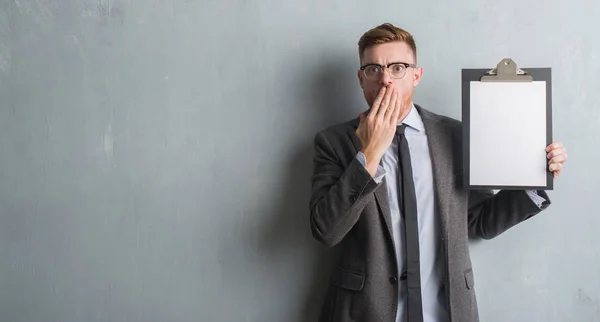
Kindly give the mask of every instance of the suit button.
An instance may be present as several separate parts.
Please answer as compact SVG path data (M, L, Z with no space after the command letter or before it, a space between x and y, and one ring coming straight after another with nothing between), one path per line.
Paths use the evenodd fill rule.
M391 278L390 276L390 280L389 278L391 284L395 284L394 285L398 283L398 279L394 276L392 276Z
M406 280L407 278L407 273L405 270L400 277L401 280Z

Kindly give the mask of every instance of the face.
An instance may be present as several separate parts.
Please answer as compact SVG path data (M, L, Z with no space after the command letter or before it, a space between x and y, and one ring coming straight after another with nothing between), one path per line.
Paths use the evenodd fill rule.
M405 107L405 111L401 111L402 118L407 114L412 100L414 88L419 84L423 72L421 67L407 67L403 78L392 78L388 70L384 70L380 77L375 79L367 79L362 70L358 69L358 78L366 100L370 108L382 86L388 86L396 89ZM390 42L371 46L365 49L361 65L376 64L387 66L388 64L401 62L404 63L415 64L415 58L411 49L405 42Z

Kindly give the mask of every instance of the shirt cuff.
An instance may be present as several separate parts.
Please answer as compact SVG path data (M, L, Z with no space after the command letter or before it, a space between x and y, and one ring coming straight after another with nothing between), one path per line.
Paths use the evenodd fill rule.
M382 180L385 174L385 169L380 165L378 165L378 169L377 170L374 178L373 178L377 184L381 183ZM359 151L356 156L358 160L363 166L366 170L366 156L360 151Z
M526 192L533 202L540 208L542 207L542 204L547 200L537 194L537 191L533 190L527 190Z

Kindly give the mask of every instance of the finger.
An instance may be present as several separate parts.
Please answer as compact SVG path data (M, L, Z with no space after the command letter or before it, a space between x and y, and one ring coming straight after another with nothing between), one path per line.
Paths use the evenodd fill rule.
M394 89L393 93L391 97L390 102L385 114L384 119L385 121L389 121L394 110L396 103L395 105L396 100L397 102L398 92Z
M362 112L360 113L359 114L359 124L356 130L357 135L364 126L364 123L366 118L365 114Z
M554 142L552 143L546 147L546 152L549 152L556 149L563 148L563 146L561 142Z
M386 93L387 89L387 87L383 86L380 90L373 103L373 106L371 106L371 110L369 114L372 118L376 116L380 105Z
M552 150L547 154L547 158L550 159L551 159L560 155L566 155L566 150L563 148L557 148L559 149Z
M549 164L556 163L564 163L566 161L567 157L567 155L566 154L562 154L554 157L549 161Z
M558 171L562 169L562 164L560 163L554 163L549 165L549 170L553 172L554 171Z
M380 105L377 115L379 118L383 118L387 109L389 105L390 99L394 91L394 89L390 87L391 88L388 88L383 99L383 100Z
M398 119L400 114L402 103L400 99L398 98L397 98L394 105L394 110L392 115L390 119L391 125L396 126L398 122Z

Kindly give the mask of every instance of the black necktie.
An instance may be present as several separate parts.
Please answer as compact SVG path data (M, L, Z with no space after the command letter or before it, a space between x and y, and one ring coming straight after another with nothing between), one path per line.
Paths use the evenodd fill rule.
M420 289L420 274L419 241L418 225L417 204L409 148L404 132L406 127L405 123L397 127L397 128L396 136L398 144L399 166L399 175L402 180L398 180L399 188L400 209L404 217L405 227L406 276L407 294L407 308L408 322L423 322L421 290Z

